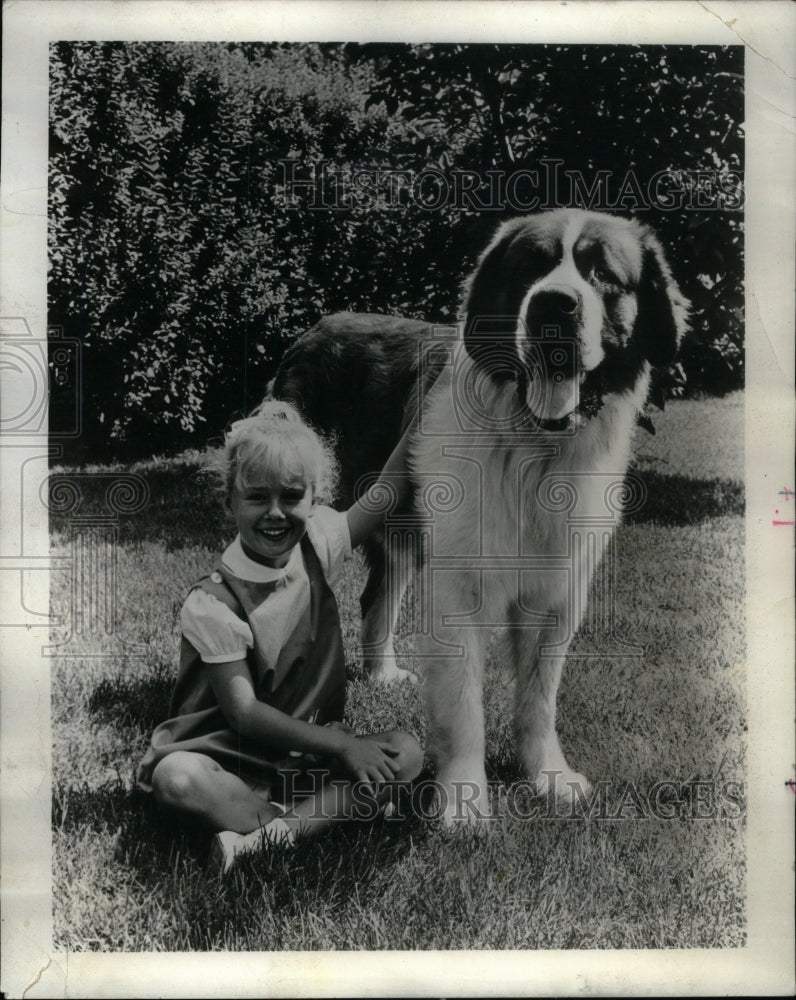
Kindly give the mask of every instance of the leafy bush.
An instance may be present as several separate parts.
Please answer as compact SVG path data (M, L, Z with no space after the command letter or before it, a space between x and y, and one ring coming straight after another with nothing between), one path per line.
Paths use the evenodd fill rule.
M456 316L461 281L501 214L446 202L431 210L400 184L392 204L359 195L347 201L352 169L378 169L450 176L451 171L537 168L542 155L589 172L635 169L641 176L670 165L683 170L740 168L741 92L731 75L741 68L735 50L456 46L372 46L84 42L54 44L51 54L50 245L49 322L83 344L83 458L105 459L172 451L213 438L231 416L257 403L287 344L326 312L342 309L368 310L450 321ZM743 353L740 214L728 212L661 212L650 220L676 250L677 275L694 305L695 335L683 359L690 381L701 388L723 391L741 384ZM301 184L322 161L327 173L323 191Z

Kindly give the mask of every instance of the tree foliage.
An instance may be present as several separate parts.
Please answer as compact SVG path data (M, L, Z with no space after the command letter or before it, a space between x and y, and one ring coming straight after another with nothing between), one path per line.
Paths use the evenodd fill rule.
M737 50L523 46L391 46L140 43L54 44L50 78L50 323L83 343L83 456L100 458L169 451L213 437L231 416L257 403L287 344L326 312L341 309L370 310L451 322L457 313L461 279L509 205L456 204L450 198L432 206L411 187L411 177L425 175L432 198L435 180L466 169L477 175L538 169L545 159L578 169L587 180L601 172L647 178L664 169L683 171L692 185L694 176L741 171L741 61ZM671 250L676 274L694 306L694 333L683 359L692 387L716 391L736 387L743 378L742 213L737 210L664 211L654 207L643 210ZM370 186L353 184L354 171L370 171ZM301 182L316 179L323 162L323 188Z
M606 176L607 203L595 206L634 213L656 229L669 249L674 271L692 304L692 335L683 347L682 364L694 391L724 392L743 383L743 52L742 47L426 45L422 46L367 46L361 54L376 61L379 75L368 102L383 100L389 112L415 124L409 142L418 150L426 140L418 161L436 157L440 164L465 163L485 175L489 170L550 172L552 162L582 175L581 196L600 175ZM555 189L558 204L580 204L577 188L565 183ZM657 187L650 180L666 173Z

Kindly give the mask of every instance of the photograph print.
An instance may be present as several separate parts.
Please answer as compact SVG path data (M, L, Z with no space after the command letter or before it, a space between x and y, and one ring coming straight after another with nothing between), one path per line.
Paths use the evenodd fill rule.
M743 145L744 54L742 46L60 43L50 51L49 327L81 354L81 434L63 441L49 480L53 546L74 565L52 579L68 630L56 636L53 683L56 940L66 949L480 949L738 947L745 943L745 819ZM336 487L320 497L310 453L315 431L335 457ZM297 621L295 572L336 622ZM52 387L51 428L72 404L73 382ZM329 774L303 798L285 786L285 770L303 784L314 767ZM385 816L378 783L408 779ZM345 801L344 780L375 785L375 795ZM379 745L371 760L356 756L365 734ZM74 608L76 575L87 580Z
M759 260L760 151L748 108L758 99L748 40L733 30L617 35L519 31L423 33L307 30L51 31L46 38L46 321L41 332L18 311L3 313L3 367L36 385L46 404L3 416L3 457L15 459L35 416L38 453L15 473L26 540L41 526L50 589L31 634L33 600L21 585L16 635L36 643L48 684L44 739L51 747L47 930L53 976L79 976L84 995L117 995L94 961L159 959L133 995L180 988L167 969L196 978L203 960L233 954L225 995L282 995L292 980L341 952L358 995L420 995L435 982L458 996L463 959L487 981L530 995L558 990L557 952L601 990L647 984L752 982L761 944L760 796L788 797L788 773L771 772L776 789L755 785L762 708L775 680L751 674L759 658L758 531L749 514L770 493L766 541L782 554L793 544L793 470L772 463L752 479L749 468L774 453L762 436L758 314L750 315L750 259ZM765 925L776 955L793 948L787 921ZM783 655L772 616L771 660Z

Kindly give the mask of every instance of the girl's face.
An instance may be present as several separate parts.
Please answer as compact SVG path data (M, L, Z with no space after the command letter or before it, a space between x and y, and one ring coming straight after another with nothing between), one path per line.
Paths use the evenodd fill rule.
M273 568L280 568L286 565L293 549L301 540L307 529L307 523L312 511L313 495L312 487L298 478L276 475L266 470L258 470L247 486L233 489L231 505L245 554L257 562Z

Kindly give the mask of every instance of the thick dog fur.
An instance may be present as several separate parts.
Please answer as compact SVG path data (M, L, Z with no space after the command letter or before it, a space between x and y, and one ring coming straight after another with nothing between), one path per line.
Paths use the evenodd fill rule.
M686 325L687 304L675 284L658 241L643 224L607 215L565 209L512 220L501 225L465 286L463 318L458 335L416 321L372 315L340 314L323 319L288 351L273 385L273 395L294 401L313 424L338 438L344 504L382 467L415 405L421 414L409 451L414 489L410 520L392 521L399 544L372 543L367 552L372 571L363 597L363 652L372 675L385 680L400 675L393 653L392 634L409 574L420 564L422 616L416 647L429 723L429 748L440 787L440 808L447 820L487 815L482 675L487 640L494 627L508 626L516 682L514 721L518 756L540 793L586 794L589 782L567 765L555 731L556 697L567 648L583 617L591 578L605 551L617 516L609 498L626 474L636 419L647 397L650 368L673 360Z

